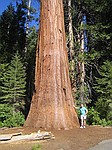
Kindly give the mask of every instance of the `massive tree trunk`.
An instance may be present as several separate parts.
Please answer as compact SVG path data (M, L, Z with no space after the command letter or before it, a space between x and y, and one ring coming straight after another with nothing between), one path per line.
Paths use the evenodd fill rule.
M66 48L66 42L65 35L64 22L63 5L62 0L41 0L41 20L40 24L39 41L39 45L36 52L36 59L35 80L35 92L34 92L32 100L30 109L25 125L26 126L36 127L50 129L52 128L57 129L68 129L76 127L80 126L79 125L77 115L75 110L73 107L73 100L69 76L68 65L68 58Z

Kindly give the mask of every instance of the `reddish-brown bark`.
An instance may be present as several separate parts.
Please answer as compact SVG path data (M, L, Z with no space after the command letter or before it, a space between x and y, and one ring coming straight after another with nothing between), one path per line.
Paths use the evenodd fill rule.
M68 58L66 48L66 44L65 33L64 24L63 5L62 0L41 0L41 19L40 26L39 41L39 45L36 52L36 60L35 81L35 91L32 99L31 106L27 119L25 123L25 126L39 127L49 129L53 128L56 129L68 129L79 126L77 115L74 108L73 107L73 100L69 76L68 65Z

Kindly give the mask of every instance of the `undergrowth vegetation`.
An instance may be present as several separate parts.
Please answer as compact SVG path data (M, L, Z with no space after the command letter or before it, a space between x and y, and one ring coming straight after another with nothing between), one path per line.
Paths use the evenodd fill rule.
M24 115L20 112L14 112L14 109L10 106L6 104L0 104L0 127L18 127L23 125L25 120Z

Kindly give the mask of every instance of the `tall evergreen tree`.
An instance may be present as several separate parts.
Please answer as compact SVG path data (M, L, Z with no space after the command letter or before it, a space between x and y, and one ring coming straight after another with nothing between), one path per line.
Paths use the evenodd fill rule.
M22 4L18 4L16 5L17 9L15 10L11 3L5 11L4 11L0 17L0 55L1 53L0 60L1 63L8 62L9 64L11 57L16 53L17 49L21 56L24 56L25 40L26 42L25 22L26 18L25 17L24 5Z
M9 104L13 106L15 109L16 110L21 108L21 105L24 100L25 92L26 80L26 76L25 69L23 65L20 57L18 53L16 53L14 57L12 59L11 63L8 68L8 69L2 76L2 97L0 98L3 103L4 103L4 102Z
M93 83L95 83L96 77L99 78L101 78L101 76L99 76L99 70L104 62L107 60L110 60L111 62L112 54L112 32L112 25L110 19L112 16L112 12L111 14L112 8L112 2L111 0L105 1L107 0L102 1L98 1L97 4L95 0L89 0L91 1L86 0L85 2L84 0L85 11L87 19L87 28L86 26L87 31L88 45L88 50L86 62L86 79L87 79L92 90L91 98L93 101L93 99L97 100L97 94L95 90L93 90ZM94 100L93 102L95 102Z
M94 86L94 88L97 93L97 97L98 101L95 103L96 107L96 109L99 113L101 119L102 119L106 118L107 120L110 119L111 121L112 117L111 114L112 116L112 60L111 62L107 61L105 61L100 70L100 77L98 78L96 78L96 82Z
M88 88L88 84L86 80L85 79L85 57L84 57L86 52L85 47L85 29L84 18L86 14L85 13L84 1L65 0L64 2L65 6L65 24L67 36L69 40L67 42L68 50L68 54L70 50L71 52L71 46L72 48L72 57L69 57L70 67L70 75L71 79L72 87L74 97L77 97L77 99L82 102L83 102L87 101L89 92L87 92ZM68 55L71 56L71 54ZM75 90L73 90L73 89L77 89ZM76 95L77 92L77 96ZM72 38L69 38L70 37Z

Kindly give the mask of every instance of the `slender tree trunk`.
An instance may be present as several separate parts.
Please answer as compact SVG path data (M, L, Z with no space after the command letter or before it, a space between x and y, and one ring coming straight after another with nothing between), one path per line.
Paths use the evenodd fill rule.
M41 0L41 21L40 25L39 42L39 47L37 48L36 57L35 81L35 92L34 92L32 100L29 114L25 123L25 126L39 127L49 129L53 128L56 129L68 129L76 127L80 126L79 125L77 115L74 108L73 107L73 100L69 76L68 65L68 58L66 48L66 42L65 35L64 22L63 5L62 0Z
M80 39L81 43L81 47L80 52L82 56L82 58L80 62L79 61L80 67L80 79L81 83L80 94L80 99L83 104L84 100L84 91L85 93L84 89L85 75L85 71L84 58L84 29L82 29L81 36L81 41ZM82 20L81 24L82 28L84 24Z
M75 63L75 57L74 59L75 55L74 45L73 30L72 15L71 11L72 13L72 7L71 0L68 0L68 4L67 2L68 6L68 36L69 42L68 43L69 47L70 59L70 77L72 86L72 90L75 96L76 90L76 82L75 69L76 71L75 66L76 68Z
M71 4L71 0L68 0L68 20L69 20L68 24L68 28L69 40L69 48L70 54L70 58L73 62L74 54L74 48L73 35L72 23L72 19L71 8L72 7Z
M28 36L29 28L30 14L31 0L28 0L28 8L27 12L26 25L26 40L25 53L25 58L27 53L28 40Z

